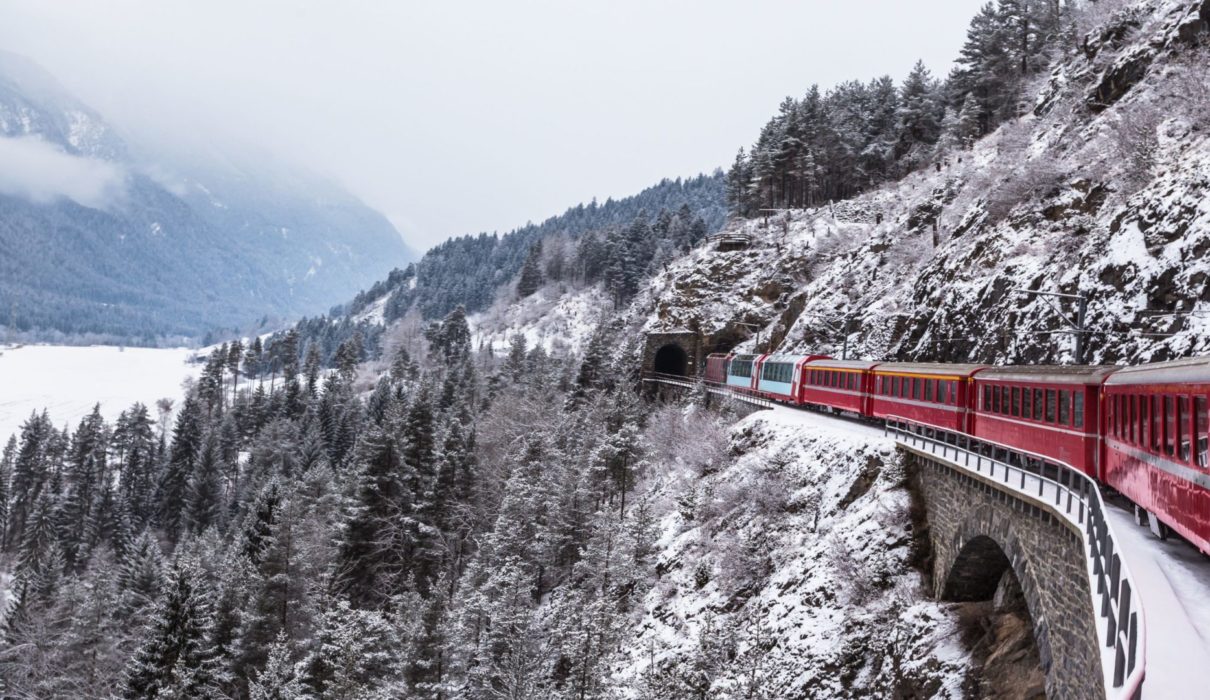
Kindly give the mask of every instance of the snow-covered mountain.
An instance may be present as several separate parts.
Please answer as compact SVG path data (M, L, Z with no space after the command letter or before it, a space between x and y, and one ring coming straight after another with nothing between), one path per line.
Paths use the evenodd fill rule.
M238 161L212 154L170 153L123 136L32 62L14 54L0 53L0 248L0 308L4 309L0 324L22 331L44 330L148 340L167 335L199 335L213 328L243 327L263 316L288 316L321 312L414 256L386 219L334 184L259 155Z
M756 338L744 322L761 326L761 349L820 350L839 355L848 334L850 357L994 361L1071 361L1074 349L1070 323L1078 316L1078 300L1029 294L1040 291L1088 297L1089 362L1145 361L1208 352L1210 344L1203 307L1210 298L1210 78L1206 34L1210 3L1145 0L1091 7L1100 19L1028 93L1025 112L966 150L958 149L899 181L834 205L733 222L726 231L751 236L751 246L731 253L702 246L658 276L642 305L647 329L683 327L701 331L720 349L751 348Z

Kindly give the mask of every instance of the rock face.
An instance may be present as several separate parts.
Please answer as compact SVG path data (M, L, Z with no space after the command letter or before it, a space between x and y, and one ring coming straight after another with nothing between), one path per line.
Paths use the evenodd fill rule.
M1205 47L1207 2L1141 0L1101 19L1034 92L1035 109L978 142L970 151L944 154L938 164L840 205L732 224L730 230L750 234L752 246L732 254L699 248L656 280L645 302L652 313L647 330L679 326L701 331L708 338L743 339L750 349L756 339L739 322L762 326L763 350L841 352L847 335L851 357L956 361L1072 361L1075 303L1032 295L1031 291L1087 295L1090 362L1144 361L1210 352L1210 329L1200 314L1183 314L1210 300L1210 83L1210 52Z

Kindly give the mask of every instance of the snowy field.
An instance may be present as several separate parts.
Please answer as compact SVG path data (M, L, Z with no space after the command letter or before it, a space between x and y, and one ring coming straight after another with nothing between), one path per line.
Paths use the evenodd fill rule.
M72 428L99 402L104 418L111 422L135 401L144 402L155 416L154 402L161 398L179 399L183 396L182 381L196 374L198 368L186 363L193 351L188 349L121 348L110 346L77 347L29 345L25 346L0 346L0 447L12 433L16 433L32 412L47 409L54 424L60 427L67 425Z

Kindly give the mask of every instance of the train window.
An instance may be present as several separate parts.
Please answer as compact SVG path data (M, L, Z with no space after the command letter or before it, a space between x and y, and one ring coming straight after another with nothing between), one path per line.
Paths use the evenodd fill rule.
M1165 454L1169 456L1174 456L1176 452L1176 432L1177 418L1175 397L1171 395L1163 396L1164 412L1164 436L1163 441Z
M1009 387L1001 387L1000 391L1001 395L1000 412L1005 415L1009 415L1011 411L1011 392Z
M921 381L919 377L915 377L911 379L911 399L919 399L921 392Z
M1189 462L1191 455L1190 428L1191 417L1190 412L1190 401L1188 396L1180 396L1177 401L1177 442L1179 446L1179 458L1185 462Z
M1032 415L1032 390L1028 388L1024 388L1022 391L1022 405L1021 416L1024 418L1030 418Z
M1051 389L1047 389L1045 392L1046 396L1045 417L1046 422L1054 423L1056 418L1056 414L1057 394L1055 390Z
M1151 396L1146 398L1149 405L1150 417L1149 424L1150 442L1151 450L1156 453L1160 452L1162 448L1162 405L1158 397Z
M997 386L991 387L992 393L992 412L999 413L1001 409L1001 387Z
M1208 450L1210 450L1210 412L1208 406L1207 398L1203 396L1195 397L1194 413L1195 417L1194 424L1195 428L1197 456L1197 465L1204 469L1210 467L1208 460Z
M992 407L992 387L986 385L982 387L983 395L983 410L986 412L990 412Z
M949 380L940 380L938 383L939 392L940 392L938 399L942 404L948 404L950 400L949 392L950 384Z
M1018 386L1011 389L1011 414L1015 417L1019 417L1021 414L1021 390Z
M1139 397L1135 395L1129 395L1127 399L1129 410L1129 420L1130 430L1129 441L1133 444L1141 444L1141 437L1142 433L1141 422L1142 421L1139 401Z
M856 390L857 388L856 383L857 377L856 373L850 372L847 373L848 383L848 388L852 390Z
M1070 425L1070 391L1063 390L1059 392L1059 424L1066 425Z
M1040 421L1043 419L1044 403L1044 398L1043 390L1039 389L1033 389L1033 419Z
M934 380L928 379L924 379L923 396L923 400L932 402L933 398Z
M1085 398L1082 391L1076 390L1073 396L1073 426L1081 429L1084 425L1084 412L1085 408L1084 404Z

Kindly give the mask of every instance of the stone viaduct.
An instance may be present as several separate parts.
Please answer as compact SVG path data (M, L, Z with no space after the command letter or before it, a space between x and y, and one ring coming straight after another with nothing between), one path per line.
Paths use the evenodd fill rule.
M1049 698L1105 698L1106 690L1084 539L1080 530L1055 510L994 479L983 477L903 444L926 507L935 597L947 601L991 600L996 593L1022 596L1028 609Z

